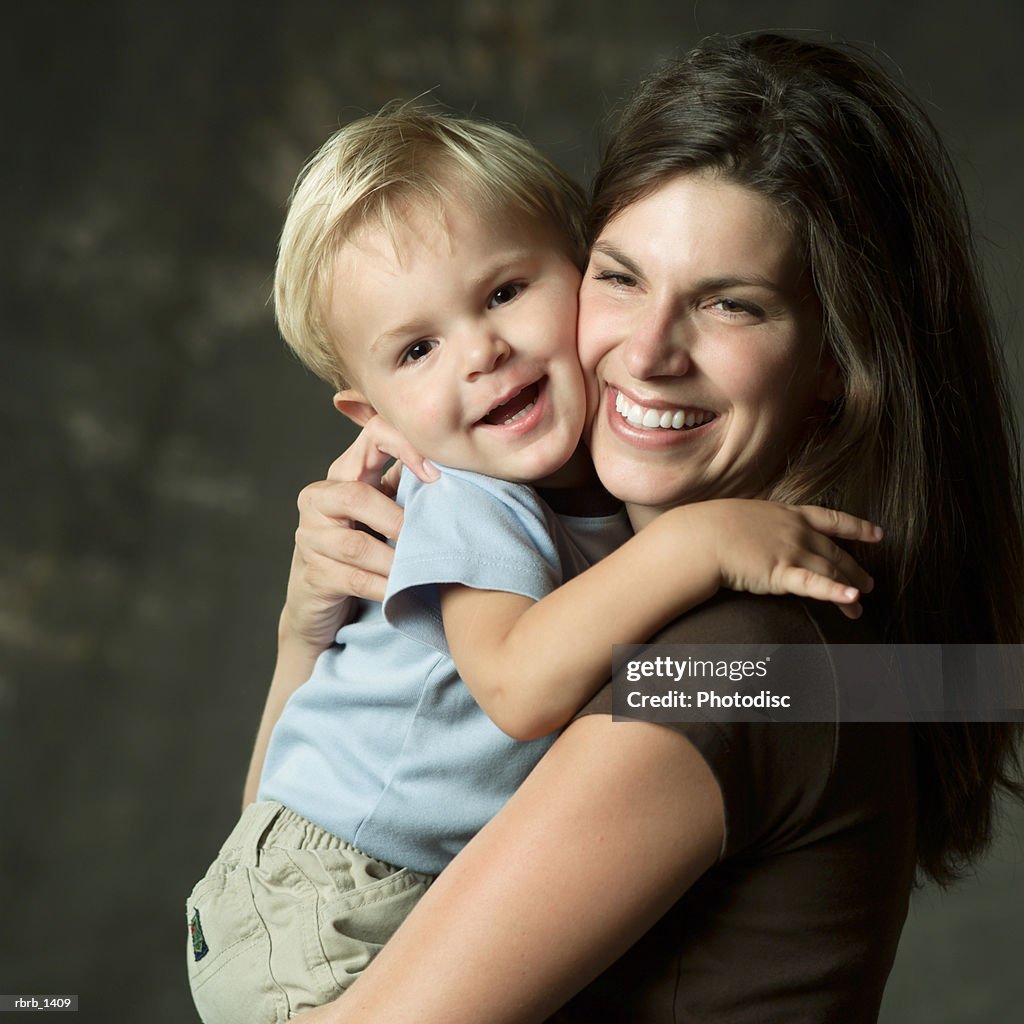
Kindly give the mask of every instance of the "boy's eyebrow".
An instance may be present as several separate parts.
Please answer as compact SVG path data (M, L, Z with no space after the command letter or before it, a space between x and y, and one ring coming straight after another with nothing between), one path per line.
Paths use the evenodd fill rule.
M416 336L421 336L428 332L423 328L421 321L411 321L396 326L382 333L370 343L368 351L372 353L381 346L395 340L404 340Z

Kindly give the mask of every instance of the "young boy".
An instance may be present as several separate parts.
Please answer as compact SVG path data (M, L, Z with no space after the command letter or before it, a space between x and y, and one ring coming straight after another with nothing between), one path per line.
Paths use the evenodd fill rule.
M204 1021L276 1021L338 997L393 932L432 879L515 790L561 728L610 673L610 642L638 642L724 585L776 589L751 551L779 566L780 541L767 536L768 503L746 502L724 553L717 543L715 507L694 505L663 516L633 539L624 517L598 488L580 439L587 411L586 389L575 351L576 297L584 255L582 196L577 187L522 140L496 127L401 108L356 122L330 138L299 179L282 236L276 278L277 312L283 335L305 362L338 388L335 406L373 434L382 419L440 467L440 479L426 484L405 471L397 496L406 513L384 604L364 603L278 717L266 715L261 737L273 726L257 795L188 902L190 983ZM793 573L790 589L843 603L857 600L853 588ZM866 525L846 518L842 533L869 540ZM264 739L253 756L258 773Z

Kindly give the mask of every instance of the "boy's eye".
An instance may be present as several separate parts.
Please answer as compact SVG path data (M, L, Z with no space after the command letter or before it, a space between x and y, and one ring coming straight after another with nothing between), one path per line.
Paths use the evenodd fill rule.
M514 299L521 293L525 286L520 283L506 283L501 286L492 293L488 301L488 308L493 308L510 302Z
M433 339L422 339L412 344L404 353L401 360L402 363L411 363L423 360L438 343Z

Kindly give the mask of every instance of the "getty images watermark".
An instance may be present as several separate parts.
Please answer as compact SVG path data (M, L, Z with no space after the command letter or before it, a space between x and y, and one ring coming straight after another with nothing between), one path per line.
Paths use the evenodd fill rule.
M848 644L830 646L794 644L651 644L613 646L613 710L615 717L662 721L914 722L937 721L1024 721L1024 646L952 644L914 645Z

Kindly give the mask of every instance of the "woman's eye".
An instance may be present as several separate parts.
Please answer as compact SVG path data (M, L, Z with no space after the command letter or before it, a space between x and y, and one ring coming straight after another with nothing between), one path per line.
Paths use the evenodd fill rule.
M595 273L593 276L595 280L600 281L607 282L620 287L634 287L637 283L635 278L631 275L614 271L607 270Z
M404 353L401 361L404 363L411 363L423 360L437 344L437 341L432 339L420 340L411 345Z
M488 308L492 308L509 303L519 295L525 286L519 283L506 283L494 291L491 295L488 301Z
M736 300L725 298L719 298L710 303L710 307L721 311L728 315L733 316L751 315L756 316L761 315L762 311L757 307L749 303L743 303Z

